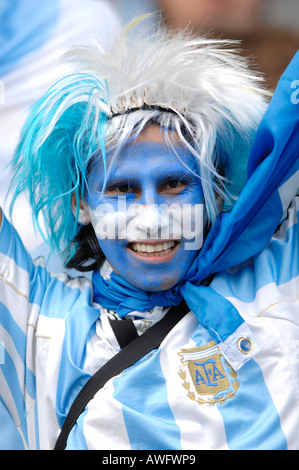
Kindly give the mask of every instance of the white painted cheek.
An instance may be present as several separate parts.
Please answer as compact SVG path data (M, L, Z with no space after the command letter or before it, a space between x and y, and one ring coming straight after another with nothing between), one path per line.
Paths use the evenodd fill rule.
M181 222L183 230L183 238L191 241L185 241L184 246L185 250L198 250L202 247L204 238L204 233L207 226L207 215L204 204L197 204L195 205L188 205L187 207L183 206L183 210L181 218Z
M115 211L112 205L106 204L97 206L96 210L88 206L88 210L90 218L91 223L93 227L97 238L100 239L115 239L122 238L121 235L123 234L126 224L127 216L126 211Z
M116 211L112 205L107 204L103 205L99 205L95 210L89 207L88 211L90 219L98 239L125 239L129 241L134 241L143 239L158 238L160 223L159 211L156 207L152 207L135 204L133 204L126 210L122 210Z
M90 219L98 239L124 239L130 242L135 241L142 240L173 239L178 240L182 239L191 241L185 243L185 249L190 250L195 250L201 248L203 241L203 234L205 225L204 218L204 208L203 204L190 205L188 204L180 206L178 205L169 206L165 205L147 205L133 204L129 206L128 210L115 211L114 207L108 204L100 205L94 210L88 206L88 211Z

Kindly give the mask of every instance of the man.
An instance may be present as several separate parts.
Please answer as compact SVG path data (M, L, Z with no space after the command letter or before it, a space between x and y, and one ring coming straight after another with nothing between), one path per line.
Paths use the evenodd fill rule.
M297 61L291 65L258 130L251 152L252 143L268 102L259 81L225 43L170 34L162 29L149 41L136 38L131 26L104 53L101 47L80 48L70 56L79 65L77 74L70 75L55 85L32 109L13 163L15 170L15 198L27 188L36 224L42 212L46 225L45 236L52 248L61 251L67 267L93 271L92 280L49 274L40 259L34 264L11 225L3 218L0 236L1 266L1 339L6 353L1 376L1 398L10 410L28 448L53 449L72 404L88 379L122 349L122 340L112 325L116 323L121 335L127 324L141 337L184 300L190 309L158 347L127 369L111 378L93 397L78 418L67 439L66 449L298 449L297 362L294 346L298 340L298 257L293 257L298 241L298 203L295 197L298 187L298 110L292 100L281 100L288 89L288 99Z

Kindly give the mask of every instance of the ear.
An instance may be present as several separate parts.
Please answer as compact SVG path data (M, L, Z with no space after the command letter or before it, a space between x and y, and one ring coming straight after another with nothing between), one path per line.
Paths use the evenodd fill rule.
M78 220L79 224L87 226L90 222L90 219L86 201L81 199L80 198L80 203L78 215ZM72 210L75 217L77 213L77 202L75 194L73 194L72 197Z

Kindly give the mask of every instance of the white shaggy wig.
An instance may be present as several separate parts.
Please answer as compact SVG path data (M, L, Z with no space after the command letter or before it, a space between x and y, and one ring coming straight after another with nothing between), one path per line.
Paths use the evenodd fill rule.
M184 31L179 32L175 35L164 27L160 27L157 32L150 37L134 36L134 28L128 27L125 33L119 35L106 53L100 45L78 48L69 54L69 59L78 64L82 71L90 73L107 85L102 90L95 90L91 104L97 110L96 115L106 114L108 118L106 129L106 143L116 142L116 154L132 137L136 138L149 122L158 124L166 130L176 130L182 145L188 147L198 160L206 203L211 221L215 220L217 213L214 189L223 196L229 208L245 183L247 158L255 132L266 108L265 98L268 94L261 86L263 80L260 75L250 70L247 63L232 47L237 45L234 41L207 39L192 36ZM227 182L225 197L221 189L222 171Z
M209 217L212 223L217 217L217 193L225 200L225 210L229 210L246 182L247 159L256 130L267 106L267 92L263 89L261 76L249 69L245 60L236 53L234 42L190 36L184 31L173 34L162 26L150 37L143 35L134 35L135 28L131 27L117 36L114 42L105 48L96 43L73 50L66 56L78 71L57 83L33 108L15 159L17 193L29 187L35 220L41 210L48 225L49 239L65 237L68 241L74 236L77 220L66 219L71 212L71 194L75 193L78 200L86 190L88 167L95 155L101 155L106 165L106 149L113 150L115 157L125 144L135 138L150 124L157 124L165 130L166 141L170 148L174 147L169 130L175 131L182 145L189 149L198 161L199 172Z

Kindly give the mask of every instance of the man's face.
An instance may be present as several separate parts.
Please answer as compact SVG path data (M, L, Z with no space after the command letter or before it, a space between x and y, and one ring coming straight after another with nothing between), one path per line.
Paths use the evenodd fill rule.
M95 162L90 172L89 192L86 198L91 221L96 233L100 247L114 270L135 287L147 291L159 291L169 289L182 280L193 261L202 243L203 231L203 194L200 179L196 174L197 166L193 155L177 145L180 159L168 150L158 125L145 130L137 140L127 145L118 156L108 173L105 191L101 192L104 182L103 164L101 160Z

